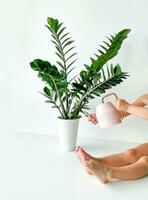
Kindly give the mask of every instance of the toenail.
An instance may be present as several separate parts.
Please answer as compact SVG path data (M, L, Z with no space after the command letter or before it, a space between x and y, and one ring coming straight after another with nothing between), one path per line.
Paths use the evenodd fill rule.
M79 148L79 146L78 146L75 151L76 152L78 152Z

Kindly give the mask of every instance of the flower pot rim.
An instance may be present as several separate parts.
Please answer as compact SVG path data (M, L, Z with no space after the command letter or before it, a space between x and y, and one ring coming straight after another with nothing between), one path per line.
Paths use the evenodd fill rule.
M82 116L79 116L79 118L71 119L64 119L59 116L57 118L60 120L64 120L71 121L78 120L82 118Z

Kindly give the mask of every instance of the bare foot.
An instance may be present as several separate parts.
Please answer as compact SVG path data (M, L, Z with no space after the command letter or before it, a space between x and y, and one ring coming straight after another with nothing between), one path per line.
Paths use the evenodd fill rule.
M85 151L84 150L82 147L78 146L76 150L77 151L75 151L77 156L80 161L83 159L83 160L86 159L84 160L96 159L94 157L89 154Z
M107 183L108 181L108 176L110 169L109 167L102 164L97 161L96 161L92 159L88 161L84 160L82 160L84 166L86 166L90 173L94 175L103 183Z
M85 161L83 160L88 161L90 161L88 160L93 159L93 157L87 153L79 146L78 146L75 152L78 158L82 164L83 164L82 160ZM83 165L85 169L87 173L91 175L91 173L88 168L88 167Z
M77 151L75 151L77 156L80 161L83 159L84 161L84 159L88 160L92 159L96 161L101 162L101 159L96 157L94 157L89 154L80 146L78 146L76 150Z

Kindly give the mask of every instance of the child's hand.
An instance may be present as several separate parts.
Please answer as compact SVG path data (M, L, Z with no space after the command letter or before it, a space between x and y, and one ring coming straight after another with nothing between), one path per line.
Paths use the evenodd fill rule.
M86 118L87 117L89 118L87 119L95 125L99 122L98 121L96 117L96 114L94 113L92 114L86 114Z
M128 108L130 105L126 100L122 99L117 99L115 102L115 106L119 111L123 112L127 112Z

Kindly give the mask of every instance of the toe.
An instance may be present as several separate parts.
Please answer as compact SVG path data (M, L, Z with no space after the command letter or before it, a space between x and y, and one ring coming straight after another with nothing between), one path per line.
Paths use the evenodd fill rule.
M89 159L93 159L93 157L89 154L82 148L80 148L80 150L84 155L85 153L85 156Z
M87 161L89 160L89 157L83 153L81 151L80 155L81 153L81 159Z
M80 149L81 155L82 155L84 159L89 160L90 158L90 157L81 147Z
M80 147L80 151L83 153L86 153L82 147Z
M79 151L79 150L76 152L75 153L76 155L79 160L81 160L81 155Z
M76 153L76 155L80 161L83 160L87 160L85 156L84 154L83 156L83 154L79 149Z
M80 146L77 146L76 150L75 151L76 154L79 150L80 148Z
M82 147L81 146L79 149L82 153L83 151Z

